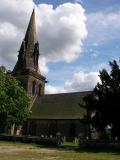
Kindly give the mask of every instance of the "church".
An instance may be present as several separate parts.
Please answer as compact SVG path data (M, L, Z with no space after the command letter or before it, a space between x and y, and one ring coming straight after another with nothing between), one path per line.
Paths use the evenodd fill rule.
M89 135L90 133L88 127L88 126L83 123L83 118L86 113L86 110L82 108L79 104L83 104L83 97L90 93L92 93L88 91L88 92L62 93L58 94L50 94L46 95L44 92L45 88L45 84L47 83L46 78L42 75L41 74L40 69L38 65L39 53L39 44L36 38L36 30L35 17L35 13L34 8L33 10L24 39L23 40L20 48L17 62L12 72L16 79L20 81L21 84L25 89L32 100L32 104L31 109L32 113L25 123L23 127L23 134L27 135L38 136L44 135L45 136L54 136L58 133L59 133L63 136L64 136L68 139L70 139L79 136L85 137Z

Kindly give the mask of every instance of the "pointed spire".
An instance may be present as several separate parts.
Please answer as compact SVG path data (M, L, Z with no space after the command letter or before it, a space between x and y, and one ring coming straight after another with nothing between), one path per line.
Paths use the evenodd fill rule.
M35 10L34 8L29 22L29 23L25 36L24 41L25 39L26 45L27 47L27 44L32 43L30 44L35 44L36 42L36 30L35 17Z
M36 32L35 15L35 10L34 8L28 25L28 26L24 39L22 42L21 46L19 51L18 60L15 67L14 66L14 71L20 71L24 69L27 69L38 72L39 68L38 66L39 50L39 43L37 41L36 36Z

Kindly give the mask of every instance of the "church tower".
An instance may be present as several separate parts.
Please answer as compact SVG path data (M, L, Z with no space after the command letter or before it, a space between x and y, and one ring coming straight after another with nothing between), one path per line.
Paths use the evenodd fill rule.
M18 56L18 60L13 70L13 74L21 83L21 84L25 89L27 91L28 95L32 97L40 95L44 95L44 90L46 79L45 77L41 75L40 70L38 65L39 53L39 44L36 38L36 32L35 15L35 11L33 8L33 10L28 27L24 38L21 45Z

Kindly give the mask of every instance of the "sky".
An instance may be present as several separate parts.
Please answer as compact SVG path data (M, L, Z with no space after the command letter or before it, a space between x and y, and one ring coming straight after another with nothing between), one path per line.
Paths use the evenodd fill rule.
M109 71L110 69L108 63L114 59L119 60L120 44L120 0L106 0L102 1L96 0L36 0L11 0L13 1L5 0L1 0L0 3L0 65L3 65L12 70L17 60L17 57L20 46L25 34L26 29L34 6L36 13L37 37L39 42L40 48L39 69L40 67L41 72L46 78L48 82L45 89L46 94L50 94L66 92L70 92L85 91L92 90L99 81L99 71L105 68Z

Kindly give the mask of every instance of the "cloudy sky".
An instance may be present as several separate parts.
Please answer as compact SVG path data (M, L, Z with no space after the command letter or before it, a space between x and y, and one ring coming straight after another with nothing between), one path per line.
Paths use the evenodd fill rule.
M37 8L36 9L37 37L39 41L41 57L40 55L39 63L40 69L43 75L47 78L48 82L46 85L46 93L51 93L70 92L92 90L93 88L99 80L98 76L99 72L102 68L106 68L109 70L108 62L114 59L118 60L120 52L120 0L106 0L102 1L94 0L36 0L11 0L0 0L0 65L3 65L12 70L17 60L18 51L25 33L33 7Z

